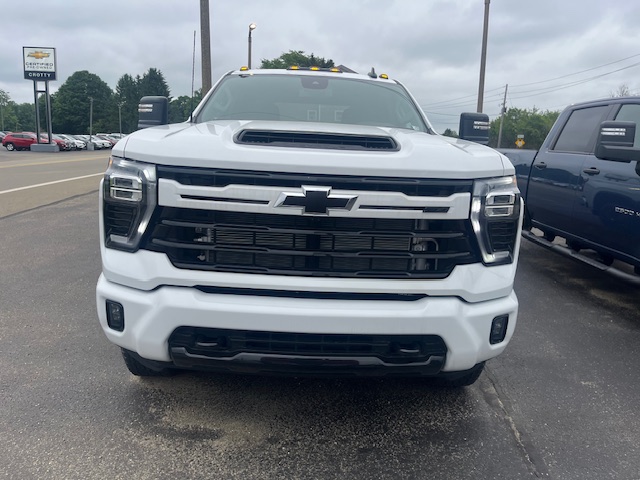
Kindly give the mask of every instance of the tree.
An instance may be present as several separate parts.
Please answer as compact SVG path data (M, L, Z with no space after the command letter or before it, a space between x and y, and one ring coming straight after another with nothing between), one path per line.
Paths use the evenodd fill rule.
M8 93L1 89L0 90L0 130L4 131L7 130L12 129L12 125L15 125L17 121L17 118L15 114L15 103L11 101L10 97Z
M611 98L622 97L630 96L631 94L629 87L625 84L622 84L618 86L617 90L611 92L610 95Z
M142 77L138 82L138 88L140 97L147 96L161 96L170 97L170 91L168 86L161 71L151 67Z
M458 138L458 134L456 131L449 128L448 128L443 132L443 136L453 137L454 138Z
M524 109L512 108L508 109L504 116L501 148L515 148L515 142L519 135L524 135L525 144L527 149L539 149L560 112L558 111L540 111L534 107L531 109ZM489 146L497 147L497 141L499 132L500 118L498 117L491 122L489 136Z
M326 60L321 57L316 57L313 53L310 55L305 55L304 51L296 51L290 50L289 52L281 54L280 57L270 60L262 59L261 66L260 68L267 69L285 69L291 66L309 67L314 66L325 68L335 67L333 60L330 59Z
M201 100L202 96L201 90L197 90L192 98L188 96L180 96L171 100L169 104L169 122L172 123L184 122L189 118L192 112Z
M122 123L122 131L126 133L131 133L137 129L138 117L138 104L141 97L137 80L128 74L125 74L118 80L115 91L116 108L120 104L120 112Z
M13 123L8 125L9 129L15 131L35 131L35 109L33 104L25 103L13 104L15 113L15 129Z
M109 117L113 109L113 93L107 84L96 75L85 70L76 72L69 77L59 89L53 97L52 105L53 131L74 134L89 133L91 97L93 100L93 132L112 130L112 121Z

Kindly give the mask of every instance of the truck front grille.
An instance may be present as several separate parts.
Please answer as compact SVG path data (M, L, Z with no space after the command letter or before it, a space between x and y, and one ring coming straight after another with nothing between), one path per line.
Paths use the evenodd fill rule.
M147 238L143 248L167 254L173 265L179 268L247 273L312 276L379 278L445 278L457 265L479 262L469 224L464 220L445 220L362 218L341 218L314 216L277 215L159 207L152 221L151 235Z
M434 335L379 335L347 334L318 334L275 332L232 330L192 327L180 327L173 332L169 339L169 349L185 349L189 354L213 358L231 357L241 353L249 353L281 355L337 357L376 357L386 362L400 365L426 361L432 356L445 356L448 350L441 337Z

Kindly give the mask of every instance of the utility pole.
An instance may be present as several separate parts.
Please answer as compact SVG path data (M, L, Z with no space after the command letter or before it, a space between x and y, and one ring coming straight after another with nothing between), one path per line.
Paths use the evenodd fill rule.
M500 119L499 132L497 143L497 148L501 148L501 141L503 128L503 124L504 116L506 112L506 100L507 96L508 84L505 85L505 90L503 102L501 110L501 115Z
M252 69L252 31L256 28L256 24L252 22L249 26L248 39L248 69Z
M90 103L90 112L89 117L90 115L89 130L89 141L87 144L87 150L94 150L93 146L92 137L92 127L93 107L93 101L94 101L93 97L89 97Z
M211 67L210 33L209 0L200 0L200 13L201 35L201 46L202 68L202 96L204 97L211 88L212 84Z
M483 108L483 101L484 89L486 60L487 42L488 33L489 11L490 0L484 0L484 17L483 34L482 47L480 71L479 86L478 97L477 112L482 114Z

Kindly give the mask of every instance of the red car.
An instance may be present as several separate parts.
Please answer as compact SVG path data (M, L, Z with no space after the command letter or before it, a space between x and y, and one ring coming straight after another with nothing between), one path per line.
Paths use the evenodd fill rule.
M19 132L17 133L10 133L5 136L2 140L2 144L8 151L21 150L28 150L31 144L37 143L37 138L34 132Z
M60 151L70 150L70 144L69 144L59 137L55 135L53 135L51 139L51 143L56 143ZM49 143L49 139L47 134L42 134L41 136L40 143Z

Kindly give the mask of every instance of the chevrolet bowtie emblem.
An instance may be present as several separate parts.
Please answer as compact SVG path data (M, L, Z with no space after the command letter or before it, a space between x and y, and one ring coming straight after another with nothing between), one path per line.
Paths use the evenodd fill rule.
M27 55L28 57L32 57L38 60L42 59L47 58L50 56L50 53L46 52L38 51L34 51L36 52L32 52Z
M331 193L331 187L302 186L302 192L282 192L275 204L276 207L302 207L302 214L319 215L328 215L330 210L336 209L351 210L358 197L353 195L335 195Z

